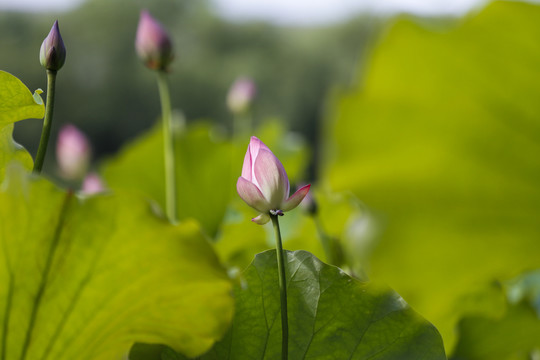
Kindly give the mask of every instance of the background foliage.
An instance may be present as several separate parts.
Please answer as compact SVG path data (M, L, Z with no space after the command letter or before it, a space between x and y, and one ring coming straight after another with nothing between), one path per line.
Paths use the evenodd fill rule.
M422 26L408 20L398 20L381 40L369 62L362 86L339 97L327 124L328 131L332 131L330 156L322 173L327 185L336 190L351 190L371 208L385 227L370 262L371 274L394 287L419 311L433 321L443 335L447 349L451 350L454 342L454 327L458 318L469 311L486 312L484 303L463 305L471 295L494 281L502 281L539 266L540 191L540 129L538 99L540 92L540 44L536 40L540 35L540 9L537 5L497 1L481 12L465 18L459 26L443 30Z

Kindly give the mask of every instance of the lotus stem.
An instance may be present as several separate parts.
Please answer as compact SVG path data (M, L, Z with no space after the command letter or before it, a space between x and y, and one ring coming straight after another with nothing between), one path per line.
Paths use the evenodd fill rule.
M279 286L280 290L281 310L282 339L282 360L288 360L288 322L287 307L286 276L284 258L284 252L282 247L282 243L278 218L278 215L270 215L274 228L276 239L276 249L278 269Z
M47 70L47 85L46 108L41 137L39 146L34 165L33 172L36 173L41 173L46 153L50 135L54 108L55 94L55 87L57 71L53 70Z
M171 223L177 223L176 190L176 180L175 163L174 142L172 125L170 96L165 71L157 71L157 79L161 103L162 113L163 138L164 150L165 178L165 197L166 213L167 217Z

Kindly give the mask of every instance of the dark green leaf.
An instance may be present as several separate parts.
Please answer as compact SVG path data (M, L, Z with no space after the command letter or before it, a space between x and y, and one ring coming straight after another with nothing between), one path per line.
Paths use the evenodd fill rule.
M441 338L436 329L412 310L399 295L389 289L366 284L351 278L338 268L323 263L307 251L286 251L289 324L289 359L395 359L428 360L446 359ZM246 271L241 285L236 287L237 308L232 327L224 339L216 344L202 359L279 359L281 355L281 329L279 292L275 251L271 250L258 255Z

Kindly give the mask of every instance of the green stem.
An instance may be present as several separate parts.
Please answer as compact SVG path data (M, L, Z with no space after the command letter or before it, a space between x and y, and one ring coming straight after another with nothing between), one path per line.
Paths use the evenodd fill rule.
M46 109L40 142L34 165L33 171L36 173L41 173L49 140L51 128L53 114L54 108L55 90L56 76L57 72L52 70L47 70L47 88Z
M168 84L167 85L166 74L164 71L157 71L157 79L162 111L163 136L164 150L165 174L165 190L166 212L169 222L176 223L177 219L176 194L176 184L174 142L172 129L171 106Z
M279 224L278 215L270 215L271 217L276 237L276 249L278 269L279 282L281 306L281 314L282 336L282 360L288 360L288 325L287 304L286 281L284 257L284 252L282 247L282 243Z

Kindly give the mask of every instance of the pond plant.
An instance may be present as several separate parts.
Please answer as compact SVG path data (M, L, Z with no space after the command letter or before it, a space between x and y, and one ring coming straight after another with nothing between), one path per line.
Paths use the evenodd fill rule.
M52 169L43 168L51 132L58 71L66 64L66 50L56 21L42 45L38 56L47 73L46 102L40 89L32 93L16 76L0 70L0 360L129 359L388 359L433 360L446 359L446 351L455 350L455 359L482 358L469 355L483 346L475 329L503 329L517 315L534 335L540 328L531 318L524 299L534 297L537 274L532 272L505 283L514 302L501 322L468 317L458 325L467 336L445 350L440 330L409 306L403 297L383 283L369 280L369 256L375 245L375 216L352 192L334 192L319 179L291 193L291 184L304 184L310 149L277 121L255 122L249 110L256 91L253 79L241 75L231 88L225 101L235 119L229 136L219 132L213 123L193 121L181 129L176 126L168 76L173 58L173 41L162 25L143 9L135 35L135 51L142 63L156 75L161 106L158 124L96 168L92 168L90 140L72 124L61 127L56 146L59 179L51 180ZM43 131L35 159L13 139L14 123L28 119L43 119ZM342 163L358 161L354 150L339 152L342 157L328 160L326 177L341 185L361 176ZM489 287L475 299L482 303L489 296L500 299L501 289ZM355 136L339 122L334 126L348 142ZM238 149L248 143L243 161ZM350 118L339 118L352 127ZM357 102L346 100L344 108Z

